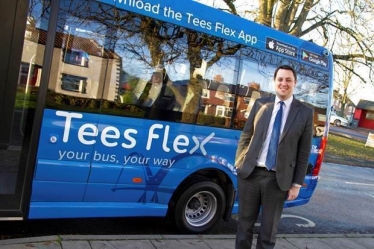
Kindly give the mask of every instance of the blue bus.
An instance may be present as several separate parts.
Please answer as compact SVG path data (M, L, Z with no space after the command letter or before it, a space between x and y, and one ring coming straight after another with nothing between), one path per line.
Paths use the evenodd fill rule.
M314 109L314 127L313 144L306 177L297 200L286 202L285 207L304 205L310 200L316 187L325 150L329 125L328 119L333 89L333 59L328 50L315 44L193 1L153 0L29 0L21 0L10 4L13 11L2 11L3 16L13 21L4 27L12 35L3 38L1 64L3 69L1 93L0 154L0 220L101 217L169 217L181 231L192 233L207 233L219 223L237 213L235 153L239 137L254 101L260 97L274 94L271 81L275 68L283 63L293 66L299 74L295 97Z

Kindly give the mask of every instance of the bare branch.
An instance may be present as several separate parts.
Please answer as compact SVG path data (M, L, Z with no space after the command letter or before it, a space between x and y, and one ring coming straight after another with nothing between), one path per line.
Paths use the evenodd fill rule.
M223 0L229 8L229 12L235 15L238 15L236 8L234 4L235 0Z

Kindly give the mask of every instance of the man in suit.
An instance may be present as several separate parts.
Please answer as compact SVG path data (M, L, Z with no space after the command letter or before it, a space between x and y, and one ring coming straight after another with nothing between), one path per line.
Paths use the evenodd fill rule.
M261 98L256 100L243 129L238 145L236 156L236 164L238 176L238 191L239 209L238 224L235 249L250 249L252 244L254 226L261 210L261 225L259 231L256 248L274 248L276 240L276 234L285 201L296 199L302 186L305 177L310 153L313 127L313 110L296 99L293 94L297 81L296 73L293 68L287 65L282 65L275 70L273 79L276 96ZM280 128L279 138L272 137L274 123L278 123ZM282 107L281 118L276 117L278 112ZM278 143L273 144L276 139Z

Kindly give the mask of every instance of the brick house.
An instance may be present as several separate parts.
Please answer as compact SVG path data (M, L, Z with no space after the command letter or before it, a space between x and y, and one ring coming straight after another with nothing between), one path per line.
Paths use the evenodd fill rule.
M355 111L353 117L353 123L355 126L374 130L374 103L373 101L365 100L361 99L358 103L355 109Z

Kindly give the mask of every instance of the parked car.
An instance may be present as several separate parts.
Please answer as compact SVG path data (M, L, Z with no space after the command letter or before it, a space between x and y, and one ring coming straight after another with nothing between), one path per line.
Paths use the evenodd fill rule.
M349 121L345 118L338 116L335 112L331 112L330 121L330 123L334 124L336 126L347 126L349 125Z

